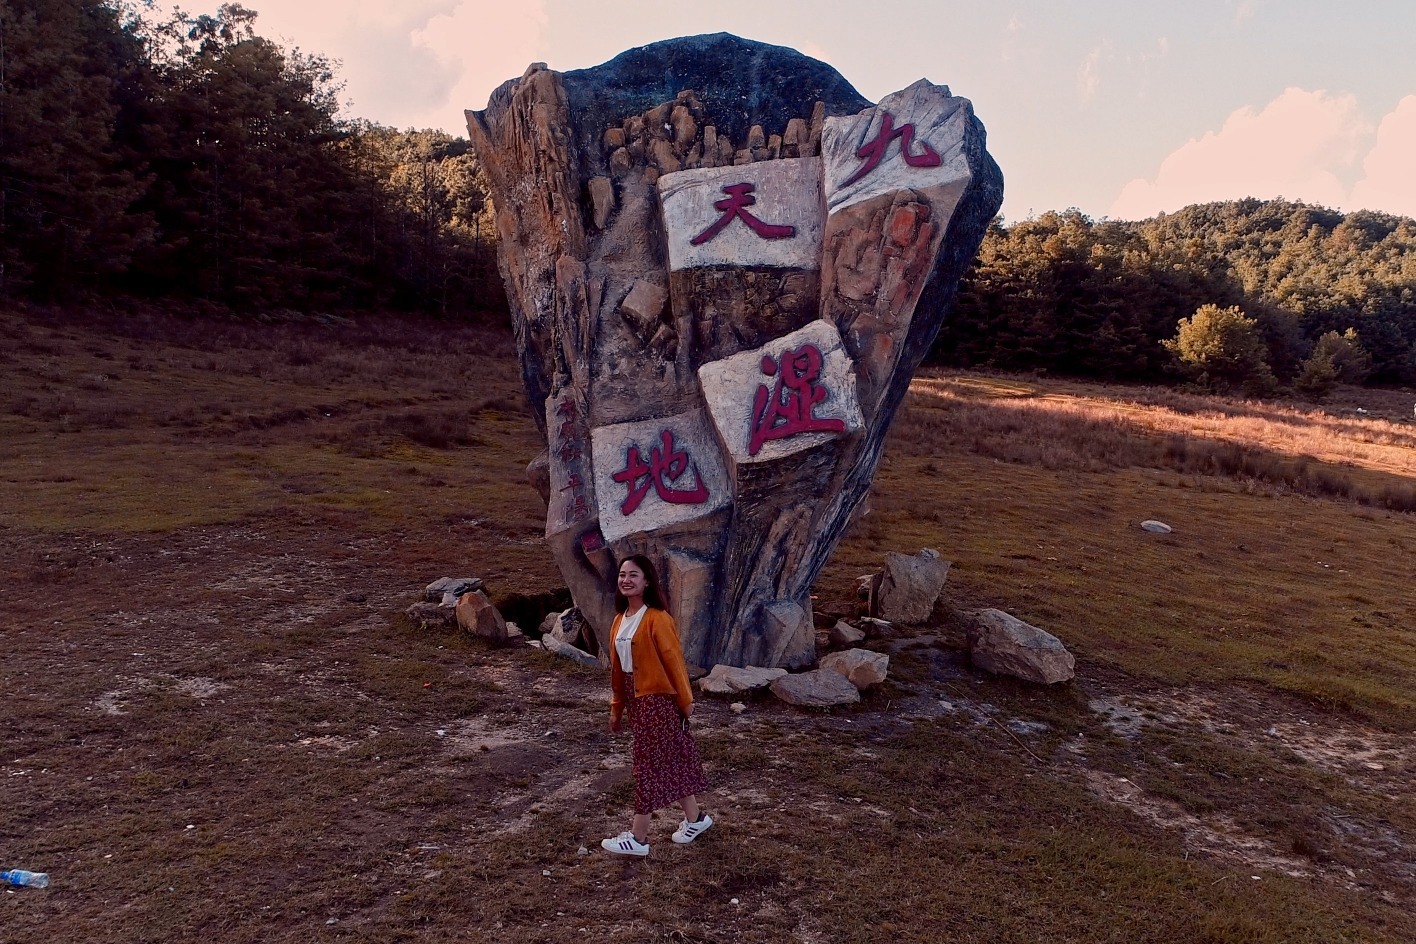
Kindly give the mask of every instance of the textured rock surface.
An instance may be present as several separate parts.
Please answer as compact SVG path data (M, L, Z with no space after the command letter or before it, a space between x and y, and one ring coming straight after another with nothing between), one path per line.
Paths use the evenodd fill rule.
M889 656L883 653L878 653L864 649L856 648L845 651L830 653L820 659L820 669L837 672L846 678L859 690L884 682L888 674Z
M860 698L859 690L841 673L828 669L819 669L814 671L788 675L778 679L771 684L771 691L781 700L792 705L812 707L827 707L858 702Z
M597 68L562 74L536 65L495 91L484 112L468 113L469 133L489 179L497 214L500 262L512 311L525 386L546 440L545 472L533 476L548 501L546 539L572 595L604 647L616 559L645 552L662 571L689 662L804 667L815 657L809 591L870 484L890 421L1001 201L1002 183L968 101L923 81L870 107L834 69L792 51L716 33L636 48Z
M466 592L459 598L455 609L457 623L466 631L497 644L505 643L508 639L507 625L500 613L481 590Z
M831 644L841 646L852 647L866 638L866 632L843 621L838 621L829 631L828 637Z
M875 598L876 615L881 619L905 623L920 623L928 620L946 582L951 563L942 559L936 550L926 549L913 556L894 553L887 554L886 563Z
M1004 674L1040 684L1051 684L1071 680L1075 674L1075 659L1058 638L999 610L987 609L977 614L976 621L968 632L972 662L978 667L997 674Z
M775 680L786 675L786 670L779 668L764 668L752 666L736 667L718 664L703 678L699 681L699 686L702 691L710 694L729 695L767 687Z

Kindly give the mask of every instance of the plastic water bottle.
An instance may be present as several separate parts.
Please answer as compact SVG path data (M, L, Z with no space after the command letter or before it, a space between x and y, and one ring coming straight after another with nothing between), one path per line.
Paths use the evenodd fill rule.
M49 883L48 873L39 873L18 869L13 869L6 871L0 871L0 879L13 885L41 888L47 888Z

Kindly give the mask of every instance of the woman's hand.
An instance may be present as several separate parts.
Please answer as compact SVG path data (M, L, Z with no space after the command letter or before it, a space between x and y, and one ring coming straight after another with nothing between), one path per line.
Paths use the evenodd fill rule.
M690 718L693 716L695 704L691 702L684 713L684 718Z
M617 714L612 714L610 720L610 731L613 733L618 733L621 728L621 717Z

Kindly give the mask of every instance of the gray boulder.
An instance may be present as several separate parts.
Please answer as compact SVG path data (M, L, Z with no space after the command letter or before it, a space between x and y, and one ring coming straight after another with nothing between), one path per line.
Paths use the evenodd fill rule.
M828 636L830 643L837 646L852 647L866 639L866 632L843 621L838 621L830 630Z
M927 621L945 584L951 563L942 559L936 550L926 549L913 556L894 553L888 554L876 598L876 616L886 620L908 623L921 623Z
M474 577L462 577L458 578L442 577L430 584L425 589L424 598L426 602L450 606L454 606L459 598L465 593L482 589L485 583L482 579Z
M728 695L764 688L776 680L789 674L782 668L740 667L718 664L704 677L698 683L701 691L707 694Z
M423 630L449 630L457 625L456 611L453 606L432 602L420 601L407 608L405 614L414 625Z
M847 679L858 689L864 689L882 682L887 678L889 659L889 655L855 647L847 651L831 653L820 659L820 668L837 672Z
M545 650L589 668L602 668L601 664L596 657L574 646L559 640L553 635L542 636L541 643Z
M788 704L807 707L827 707L858 702L861 698L858 690L844 675L829 669L818 669L810 672L786 675L772 682L770 687L773 694Z
M1075 659L1058 638L997 609L987 609L978 613L975 622L967 632L973 665L993 673L1007 675L1039 684L1052 684L1071 680L1075 674Z

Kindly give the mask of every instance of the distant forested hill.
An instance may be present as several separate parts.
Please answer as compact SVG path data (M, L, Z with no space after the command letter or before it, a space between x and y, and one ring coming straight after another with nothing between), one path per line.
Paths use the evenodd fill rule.
M1367 211L1346 214L1302 203L1248 199L1190 207L1141 222L1094 221L1077 211L1053 212L1009 226L997 225L987 235L978 262L961 289L958 310L942 330L934 350L937 360L955 365L1044 370L1109 379L1159 379L1180 369L1176 356L1163 342L1176 336L1178 322L1205 306L1240 309L1260 335L1270 367L1282 383L1298 379L1319 340L1332 331L1349 336L1371 360L1366 379L1378 383L1409 383L1416 379L1416 220Z

